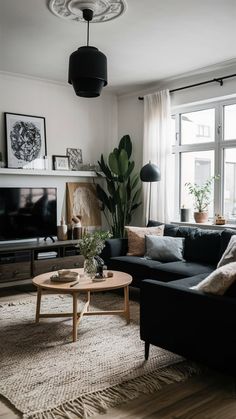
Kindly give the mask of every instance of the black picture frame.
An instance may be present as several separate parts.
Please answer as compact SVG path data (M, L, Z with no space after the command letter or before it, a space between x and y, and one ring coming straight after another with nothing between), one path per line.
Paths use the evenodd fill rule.
M61 155L53 155L52 158L53 166L53 170L70 170L69 160L69 156Z
M5 127L6 155L8 168L22 168L26 167L37 159L44 159L47 153L46 134L46 124L45 117L16 113L6 112L4 113Z

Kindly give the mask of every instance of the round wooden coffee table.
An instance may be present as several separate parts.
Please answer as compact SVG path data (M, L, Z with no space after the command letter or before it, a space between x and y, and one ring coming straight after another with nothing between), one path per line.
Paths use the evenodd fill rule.
M71 317L73 318L73 341L77 341L77 326L84 315L106 315L123 314L128 324L130 320L129 301L129 285L132 281L132 277L124 272L114 271L109 271L113 273L113 277L107 278L101 282L94 282L89 278L83 277L83 268L81 269L73 269L71 270L77 272L82 276L77 280L80 282L60 283L53 282L49 279L56 272L49 272L36 276L32 281L37 288L37 292L36 315L35 322L38 323L40 318ZM112 290L122 288L124 289L124 310L97 311L89 311L91 292L95 292ZM41 299L43 291L59 294L70 294L73 298L73 312L69 313L49 313L51 314L40 313ZM87 293L87 300L81 312L77 312L77 302L79 293L83 293L83 292Z

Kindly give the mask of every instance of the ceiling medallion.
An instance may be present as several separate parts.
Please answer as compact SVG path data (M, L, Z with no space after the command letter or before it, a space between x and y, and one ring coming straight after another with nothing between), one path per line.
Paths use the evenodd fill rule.
M74 20L78 22L84 22L82 10L87 9L93 10L93 18L92 23L96 23L108 21L112 20L124 14L127 9L127 5L126 0L90 0L86 1L80 0L49 0L49 8L53 14L59 17L70 20Z

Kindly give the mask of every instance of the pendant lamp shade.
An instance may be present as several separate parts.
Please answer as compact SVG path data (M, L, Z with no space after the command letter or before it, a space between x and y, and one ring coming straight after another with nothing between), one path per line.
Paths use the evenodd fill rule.
M107 85L107 60L106 56L95 47L89 46L82 46L72 53L69 60L69 71L68 82L73 85L73 87L77 96L86 97L91 98L100 96L103 87Z

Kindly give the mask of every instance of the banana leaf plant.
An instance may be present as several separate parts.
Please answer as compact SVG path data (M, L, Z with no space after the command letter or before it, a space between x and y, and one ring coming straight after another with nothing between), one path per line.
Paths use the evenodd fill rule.
M97 187L97 194L101 204L101 210L102 210L114 237L124 237L125 233L125 225L130 224L133 213L141 204L140 198L141 190L138 173L134 173L135 164L133 160L131 160L132 150L132 143L129 135L125 135L120 140L118 148L115 148L109 155L107 163L101 154L101 159L98 163L103 174L106 180L106 191L98 184Z

